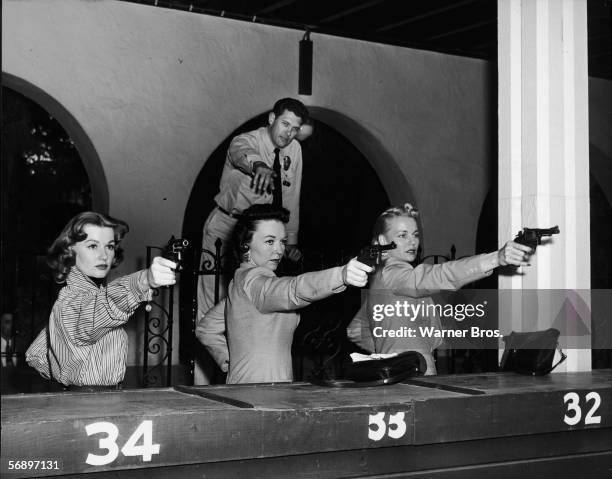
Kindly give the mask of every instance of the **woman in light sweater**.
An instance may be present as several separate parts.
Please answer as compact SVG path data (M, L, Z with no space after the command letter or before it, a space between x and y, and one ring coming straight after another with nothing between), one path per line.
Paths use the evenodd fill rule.
M469 283L490 275L495 268L507 265L526 266L532 251L529 247L510 241L498 251L434 265L424 264L413 267L411 263L415 261L420 240L417 222L418 212L412 205L407 203L401 206L388 208L377 219L373 232L373 244L385 245L395 241L397 248L388 251L384 262L371 277L366 299L358 313L347 328L347 335L350 340L371 353L398 353L411 350L420 352L425 357L427 364L427 375L437 374L432 352L442 343L442 338L433 336L428 337L418 334L414 338L385 333L400 330L404 327L413 327L418 332L420 326L441 330L440 318L435 315L422 315L416 318L408 318L394 310L390 315L375 315L375 306L381 311L380 305L395 305L397 301L406 302L415 306L433 304L432 294L441 290L456 290Z
M363 287L367 282L367 273L373 271L370 267L353 259L343 266L320 271L307 273L294 277L276 277L275 272L285 252L286 236L285 225L289 219L287 210L270 205L261 204L252 206L243 212L235 230L235 242L242 262L229 286L227 298L216 305L200 319L196 332L197 337L206 347L222 370L228 371L227 383L286 382L293 380L291 346L294 332L299 322L298 309L307 306L313 302L344 291L348 285Z

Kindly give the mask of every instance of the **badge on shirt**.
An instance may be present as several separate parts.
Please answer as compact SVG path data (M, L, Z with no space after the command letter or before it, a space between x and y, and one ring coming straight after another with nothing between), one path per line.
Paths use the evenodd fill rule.
M289 168L291 164L291 161L290 157L286 156L283 159L283 166L285 171L287 171Z

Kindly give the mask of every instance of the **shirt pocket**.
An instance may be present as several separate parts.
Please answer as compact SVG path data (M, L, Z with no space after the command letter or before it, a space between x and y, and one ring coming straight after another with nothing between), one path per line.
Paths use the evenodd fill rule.
M281 167L281 174L284 185L287 187L292 185L295 179L296 174L296 170L295 163L292 157L288 155L282 155L280 159Z

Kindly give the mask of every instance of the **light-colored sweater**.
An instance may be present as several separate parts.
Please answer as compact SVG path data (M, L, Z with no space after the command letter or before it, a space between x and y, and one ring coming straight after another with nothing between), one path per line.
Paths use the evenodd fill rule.
M267 382L285 382L293 380L291 349L294 332L299 323L299 314L296 310L346 289L342 277L342 268L338 267L316 272L307 273L294 277L278 277L270 269L243 263L236 272L229 286L228 297L209 311L198 324L196 334L223 370L229 361L227 384ZM225 317L225 329L222 325Z

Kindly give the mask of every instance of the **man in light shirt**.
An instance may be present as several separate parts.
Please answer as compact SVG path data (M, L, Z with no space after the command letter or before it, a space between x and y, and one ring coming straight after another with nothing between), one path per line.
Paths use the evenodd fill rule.
M228 150L220 182L219 192L215 197L216 206L210 214L204 226L202 247L214 253L217 237L222 241L222 255L226 252L235 225L237 220L235 216L255 203L275 203L290 210L290 219L287 229L288 233L287 258L297 260L302 256L297 247L299 220L299 206L302 170L302 154L300 145L296 139L301 127L308 119L308 111L302 103L295 99L285 98L276 102L273 109L268 116L268 125L259 129L236 136L232 141ZM198 289L198 319L214 305L214 275L200 277ZM226 297L226 284L222 281L219 289L219 299ZM203 259L212 259L207 254Z
M212 261L215 250L215 240L221 239L221 255L230 255L232 250L228 248L237 219L236 216L253 204L262 203L271 203L290 210L290 218L287 226L288 240L285 256L294 261L300 260L301 254L297 246L299 222L299 208L302 171L302 149L296 138L302 125L309 120L308 110L300 101L290 98L285 98L277 101L268 116L268 124L253 131L238 135L232 141L227 153L220 182L219 192L215 197L216 206L210 214L204 225L202 247L212 254L203 253L201 261ZM197 294L198 302L197 321L214 305L215 279L214 275L203 275L199 277ZM226 298L228 278L220 277L218 300ZM201 371L196 366L195 384L205 381ZM221 266L225 266L228 258L224 257Z

